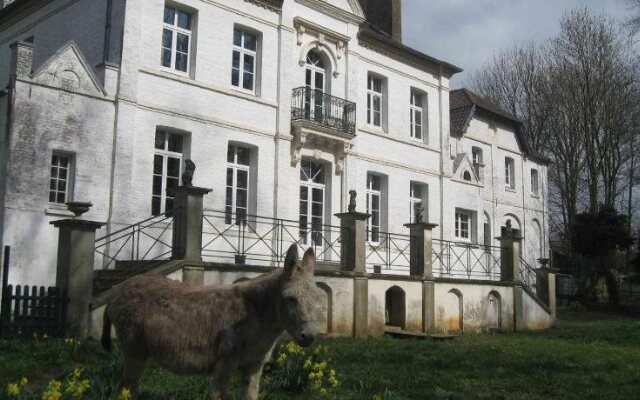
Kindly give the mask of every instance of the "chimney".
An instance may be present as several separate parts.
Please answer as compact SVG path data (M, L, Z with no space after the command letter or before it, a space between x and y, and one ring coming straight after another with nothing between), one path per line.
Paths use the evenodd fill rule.
M11 74L15 74L16 78L23 79L27 78L32 74L33 52L33 44L28 42L21 41L13 43L10 47L12 51L11 68Z
M361 4L367 20L369 22L385 32L394 39L401 42L402 40L402 0L361 0Z

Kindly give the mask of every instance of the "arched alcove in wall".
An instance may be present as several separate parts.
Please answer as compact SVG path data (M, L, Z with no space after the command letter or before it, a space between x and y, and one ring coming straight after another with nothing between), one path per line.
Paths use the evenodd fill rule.
M406 325L406 298L404 290L397 286L393 286L387 290L385 294L385 319L386 325L404 329Z
M519 218L513 214L505 214L503 221L502 226L507 226L507 221L511 221L511 227L514 229L520 230L520 231L522 235L521 223Z
M498 329L502 327L502 305L501 298L500 294L492 290L487 297L487 316L486 314L487 328L490 329Z
M443 329L446 331L462 331L464 327L463 320L463 315L464 311L463 304L463 295L459 290L454 288L447 293L444 300L445 302L445 312L443 324L444 324Z
M324 295L323 301L319 305L319 313L320 319L318 323L321 333L332 333L332 323L333 307L332 290L325 282L320 282L316 284L321 290Z

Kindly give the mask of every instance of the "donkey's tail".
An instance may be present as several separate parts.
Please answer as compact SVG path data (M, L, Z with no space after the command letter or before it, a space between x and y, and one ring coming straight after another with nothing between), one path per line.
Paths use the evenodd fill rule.
M105 309L103 316L103 327L101 341L102 346L107 352L111 352L112 345L111 344L111 322L108 316L108 308Z

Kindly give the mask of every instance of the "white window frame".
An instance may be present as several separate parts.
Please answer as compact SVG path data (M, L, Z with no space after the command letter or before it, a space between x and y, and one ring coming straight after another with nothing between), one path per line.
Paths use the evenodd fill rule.
M411 90L410 109L410 136L412 140L423 142L428 142L426 133L425 114L425 104L426 94L414 89ZM420 137L416 136L416 130L418 130ZM416 117L419 112L420 118ZM419 119L419 124L416 122ZM418 105L418 98L420 103Z
M250 165L251 161L251 149L241 145L230 143L228 146L228 152L230 147L233 148L233 161L231 162L227 159L227 168L226 173L227 175L230 169L232 171L231 198L230 200L227 196L226 189L230 187L225 180L225 225L231 225L238 224L238 207L237 203L238 187L238 172L243 171L247 173L246 189L246 203L245 207L239 207L245 209L245 222L249 213L250 190L251 184L251 169ZM241 148L248 152L249 158L249 164L240 164L238 161L238 149ZM227 212L227 207L231 207L231 223L229 223ZM229 204L229 200L232 202Z
M467 242L472 242L472 237L473 215L470 211L459 209L455 209L454 226L454 236L456 240Z
M174 20L172 24L164 22L164 12L163 15L163 36L165 29L170 31L172 33L171 54L171 59L169 67L162 65L162 53L165 48L161 41L161 67L166 70L181 74L189 75L191 68L192 39L192 30L194 21L193 14L182 9L173 6L165 5L165 9L169 8L174 10ZM186 66L186 71L183 71L176 68L176 64L177 42L178 34L182 34L188 37L188 42ZM182 28L178 26L178 21L179 11L189 15L189 21L190 29Z
M384 88L384 79L376 75L368 74L367 81L367 124L383 130L384 112L384 94L383 96ZM374 105L374 101L377 97L379 100L380 109L375 111ZM375 118L376 112L378 112L380 124L378 125L375 124ZM376 81L380 83L380 90L379 92L374 89Z
M483 165L483 152L481 148L476 146L472 146L472 161L473 165Z
M51 155L50 169L49 190L49 203L53 205L64 205L65 203L73 200L73 185L74 163L74 159L73 154L55 151ZM61 166L60 163L54 164L56 157L58 161L62 159L66 161L66 166ZM66 176L63 180L60 177L61 168L66 170ZM64 189L59 191L59 182L64 180ZM61 192L64 196L63 201L58 201L58 196ZM51 200L52 193L54 196L54 201ZM51 188L53 182L55 188ZM54 174L54 168L55 170L55 177Z
M371 217L367 219L367 242L374 244L379 244L382 236L382 228L381 230L383 216L382 213L382 198L383 186L382 178L380 175L369 173L367 176L366 201L366 213L372 215ZM373 198L377 196L378 202L378 210L373 209ZM378 214L378 222L375 226L373 222L373 214L375 210ZM374 239L372 233L375 227L377 230L377 240ZM374 180L377 179L379 189L375 189Z
M154 164L155 162L155 156L162 156L162 168L161 177L162 181L160 197L160 208L159 213L155 214L153 212L153 198L159 196L153 193L153 185L152 188L152 215L160 215L169 211L166 207L167 199L175 199L166 193L168 176L168 161L171 157L179 160L178 186L182 185L181 176L183 169L185 146L185 136L181 134L167 130L161 129L157 129L155 134L162 133L164 136L164 146L162 150L155 147L155 135L154 138ZM170 134L180 136L182 141L181 148L182 152L177 152L168 150ZM155 171L153 172L152 177L156 177Z
M534 168L535 169L531 169L531 191L533 196L539 196L539 181L540 183L539 176L539 172L538 170Z
M322 246L323 237L318 235L323 235L325 212L327 193L327 170L324 165L316 162L303 160L300 164L299 174L302 169L302 162L308 162L314 164L319 167L316 174L312 176L308 176L306 180L300 178L300 189L307 191L306 208L306 224L304 228L304 237L300 239L303 245ZM322 214L319 216L321 220L320 232L314 231L313 220L313 193L315 189L321 191L322 197L322 206L321 208ZM319 183L314 180L322 173L324 183ZM303 214L299 209L299 222L300 230L302 231L301 221ZM298 202L302 202L301 197Z
M515 189L515 160L510 157L505 157L505 187L509 189Z
M241 43L239 46L233 43L232 60L232 86L238 90L244 91L254 94L257 92L258 55L260 43L260 35L253 31L239 26L235 26L232 40L235 41L235 34L237 30L241 35ZM247 89L243 87L244 78L244 74L248 72L244 68L244 60L246 56L253 57L253 70L249 71L252 75L252 89ZM235 68L233 66L233 57L235 53L239 53L238 80L238 85L233 85L233 72ZM249 35L254 37L255 41L256 51L245 48L245 35Z
M420 204L424 206L424 210L425 214L423 214L424 218L425 218L423 222L428 222L428 205L426 201L426 197L428 193L428 185L417 182L410 182L409 204L410 222L413 223L415 219L415 205ZM418 188L420 192L419 196L416 195L416 188Z

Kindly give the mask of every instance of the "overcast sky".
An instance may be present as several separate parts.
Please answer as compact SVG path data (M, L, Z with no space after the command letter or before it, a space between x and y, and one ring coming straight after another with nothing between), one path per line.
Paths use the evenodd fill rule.
M542 41L549 38L558 32L560 19L565 10L584 5L597 12L604 12L616 18L624 18L628 12L626 0L403 0L403 39L404 43L429 55L451 63L460 67L466 71L455 76L452 83L452 87L468 86L469 73L475 71L496 52L503 48L507 48L519 43L531 41Z

